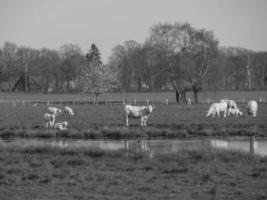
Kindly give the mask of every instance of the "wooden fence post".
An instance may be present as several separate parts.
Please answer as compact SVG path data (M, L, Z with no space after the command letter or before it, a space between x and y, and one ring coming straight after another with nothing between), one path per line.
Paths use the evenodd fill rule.
M149 99L147 97L147 101L146 99L147 102L147 105L149 105Z
M166 105L168 105L169 101L168 103L168 99L166 99Z
M191 98L188 98L187 100L187 104L190 105L191 105Z
M254 154L255 150L255 135L251 135L253 136L250 136L250 153L253 154Z

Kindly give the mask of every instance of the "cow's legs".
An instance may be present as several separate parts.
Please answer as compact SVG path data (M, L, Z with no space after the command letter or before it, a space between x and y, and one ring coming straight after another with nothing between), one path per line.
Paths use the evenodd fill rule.
M147 126L147 123L146 123L149 117L149 116L150 115L146 116L145 122L145 126Z
M226 110L227 113L227 116L230 116L231 108L227 108L227 112Z
M220 114L219 110L216 110L216 112L219 118L220 118Z
M142 127L145 126L144 120L145 120L143 116L141 118L141 125Z
M49 122L49 127L52 128L54 124L52 120Z
M223 113L223 117L225 118L227 113L227 111L226 109Z
M128 126L129 126L129 119L127 113L125 116L125 125Z
M143 126L146 127L147 126L146 121L147 123L148 116L144 116L143 119Z
M146 118L144 118L143 125L145 128L147 126L146 122Z

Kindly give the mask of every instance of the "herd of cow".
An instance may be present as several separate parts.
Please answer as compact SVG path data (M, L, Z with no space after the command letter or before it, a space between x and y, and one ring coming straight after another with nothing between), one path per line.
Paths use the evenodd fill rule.
M219 118L222 112L223 113L223 117L230 116L230 115L237 116L242 116L244 112L241 112L237 106L235 100L221 99L220 102L212 104L209 109L206 116L208 117L210 116L215 117L216 113L217 114ZM141 124L142 128L147 126L146 122L152 112L154 107L152 105L144 106L139 106L125 105L125 125L129 127L129 118L140 118L141 120ZM256 117L258 109L258 105L256 101L252 100L251 102L250 100L246 108L248 116Z
M60 108L52 107L48 107L48 113L46 113L44 114L45 126L47 128L53 128L61 130L66 130L69 122L65 121L59 123L55 123L56 117L58 115L62 113L62 110ZM73 116L74 114L73 109L68 106L67 105L64 109L64 113L65 113L69 115Z
M222 99L221 98L220 102L211 104L206 116L208 117L210 116L215 117L217 113L218 117L220 117L221 113L223 113L223 117L230 116L230 115L237 116L241 116L244 114L239 109L236 104L234 100ZM140 118L141 120L141 124L142 128L147 126L147 121L154 108L155 107L151 105L143 106L135 106L127 104L124 106L125 118L125 126L129 126L129 118ZM59 123L55 123L56 117L58 115L62 113L61 109L60 108L52 107L48 107L48 113L44 114L45 123L45 127L48 128L53 128L61 130L66 130L68 125L68 121L64 121ZM252 100L251 102L250 100L246 108L246 109L248 116L256 117L258 108L258 105L256 101ZM72 109L68 106L67 105L64 109L64 113L65 113L72 116L74 113Z
M223 113L223 117L230 116L230 115L237 116L242 116L243 114L244 113L240 111L236 104L234 100L222 99L221 98L220 102L212 104L209 109L206 116L208 117L210 116L214 117L217 113L218 117L220 117L220 114ZM256 101L252 100L250 100L246 108L246 109L248 116L256 117L258 109L258 105Z

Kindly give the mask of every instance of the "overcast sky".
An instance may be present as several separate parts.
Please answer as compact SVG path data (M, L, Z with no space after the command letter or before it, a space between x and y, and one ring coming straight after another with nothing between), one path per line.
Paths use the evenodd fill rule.
M258 51L261 50L267 50L267 0L0 0L0 45L2 46L5 41L13 42L20 46L27 46L39 49L45 47L58 50L60 46L71 43L79 45L85 53L88 51L93 42L97 45L102 55L103 61L106 62L111 53L113 47L128 40L135 40L141 44L148 36L150 27L159 22L167 22L171 23L178 22L190 22L194 27L203 28L214 31L215 36L220 42L220 46L238 46Z

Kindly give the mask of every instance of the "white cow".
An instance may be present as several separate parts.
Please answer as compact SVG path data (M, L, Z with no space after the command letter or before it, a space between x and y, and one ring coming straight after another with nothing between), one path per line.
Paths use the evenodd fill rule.
M69 115L73 115L72 116L74 115L73 109L71 107L67 106L64 108L64 112Z
M240 108L229 108L228 111L228 115L227 113L228 116L232 115L237 116L241 116L244 114L238 109Z
M48 109L49 113L57 115L61 113L62 112L60 108L52 107L48 107Z
M223 112L223 117L226 117L227 111L227 103L224 101L220 101L222 102L216 103L211 104L211 105L208 111L206 116L209 117L211 114L212 116L213 117L217 114L219 118L220 116L220 112Z
M225 99L221 99L220 102L226 102L227 104L227 116L231 115L230 114L229 111L230 113L230 109L238 109L238 108L234 100Z
M52 128L55 122L55 114L47 113L44 114L45 123L45 127L48 128Z
M250 100L247 106L247 112L249 116L256 117L258 109L258 105L256 101L252 100L251 102Z
M134 106L126 104L125 107L125 120L126 126L129 126L129 118L141 118L141 125L142 127L146 127L147 126L146 122L153 110L153 106L152 105L144 106Z
M63 121L65 122L57 123L53 126L55 127L53 128L61 130L66 130L68 125L68 122L67 121Z

